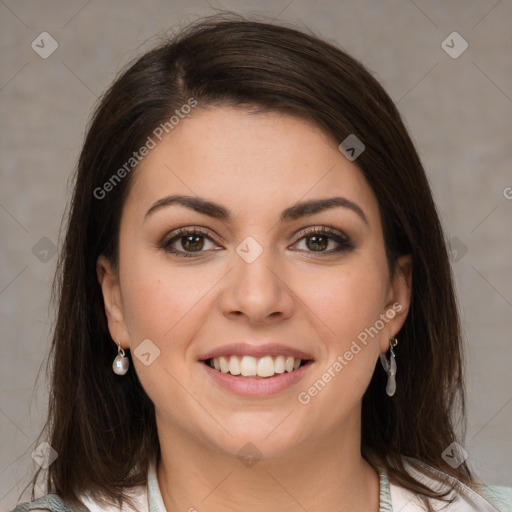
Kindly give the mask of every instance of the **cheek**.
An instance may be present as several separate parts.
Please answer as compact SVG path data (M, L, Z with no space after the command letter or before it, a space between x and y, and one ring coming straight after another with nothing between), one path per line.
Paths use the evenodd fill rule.
M171 394L176 401L187 399L182 394L182 383L187 382L189 341L195 338L208 314L208 304L204 297L213 284L211 275L203 280L191 270L175 269L171 270L170 265L159 266L154 263L148 266L135 265L130 270L123 293L126 298L124 305L126 321L130 339L133 364L143 387L154 402L158 404L166 403ZM150 353L148 360L138 358L138 353ZM193 383L187 383L187 388L192 394L194 390ZM146 343L143 350L141 342L149 339L151 344Z
M199 298L198 294L205 284L197 282L199 277L192 271L185 271L179 268L172 268L172 264L166 261L164 253L156 258L147 250L133 251L122 260L121 267L121 281L123 300L124 317L132 344L136 346L142 339L149 338L160 344L166 333L173 329L175 324L190 311ZM173 335L166 338L176 339Z
M199 288L192 281L184 279L178 271L173 279L166 278L154 270L142 275L132 274L129 280L126 293L125 310L125 317L132 343L137 343L138 339L149 338L160 344L166 339L166 343L180 340L176 335L180 328L189 323L194 316L195 309L201 309L197 304L201 297L200 293L204 286L204 282Z
M200 331L207 318L212 315L212 300L215 296L215 286L220 276L218 271L198 265L180 266L173 262L164 254L155 255L148 251L133 252L126 261L122 283L123 306L127 328L133 352L143 340L150 339L160 350L159 363L180 373L185 371L182 363L190 358L189 350L190 342L200 335ZM136 361L141 371L146 370Z
M379 341L383 332L374 328L384 310L385 275L378 261L360 261L339 268L321 277L317 274L314 288L303 289L301 295L310 310L314 312L312 316L316 331L320 333L325 352L319 366L316 378L304 384L298 397L300 403L309 408L311 422L324 415L326 410L330 411L329 422L336 425L343 421L348 412L357 407L372 377L379 352Z
M302 272L297 278L298 287L302 290L298 293L304 302L314 314L313 318L324 325L323 331L329 340L342 346L350 341L366 328L374 324L381 314L385 305L386 277L385 270L378 260L365 259L361 256L355 256L345 264L318 272L311 271L311 279L305 279Z

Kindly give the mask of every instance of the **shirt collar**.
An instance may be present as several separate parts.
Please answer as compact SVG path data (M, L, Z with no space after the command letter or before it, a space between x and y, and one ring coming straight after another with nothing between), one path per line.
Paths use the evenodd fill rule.
M167 512L165 507L161 493L159 487L156 471L156 466L155 461L151 461L149 466L148 473L147 485L148 505L149 512Z

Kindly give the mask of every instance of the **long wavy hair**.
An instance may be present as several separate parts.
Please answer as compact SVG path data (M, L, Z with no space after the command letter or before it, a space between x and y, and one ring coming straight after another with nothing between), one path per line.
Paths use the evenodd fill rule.
M461 330L446 241L425 171L395 104L371 73L360 63L332 43L290 26L251 19L232 13L223 13L194 21L128 65L99 100L89 124L77 167L64 240L52 289L57 312L49 362L51 381L48 419L42 433L59 455L46 472L47 489L78 505L80 494L86 492L107 504L130 502L124 491L128 487L145 484L149 462L160 457L154 406L133 371L121 378L112 373L111 363L117 352L108 330L102 293L96 274L96 260L103 253L116 268L118 261L120 216L136 167L112 186L104 199L98 192L147 140L148 136L193 97L200 106L222 105L297 116L311 121L340 142L353 133L367 146L355 162L378 198L389 269L393 273L398 255L411 254L413 263L411 303L395 352L400 365L400 383L394 397L385 396L386 374L378 364L362 402L362 453L375 453L392 481L425 497L446 497L413 478L405 469L401 455L416 458L472 486L474 478L465 462L453 469L442 457L443 450L465 433L465 403Z

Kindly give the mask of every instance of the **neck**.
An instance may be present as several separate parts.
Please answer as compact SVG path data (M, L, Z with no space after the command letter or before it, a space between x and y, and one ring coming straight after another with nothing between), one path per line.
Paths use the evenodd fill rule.
M352 437L337 430L320 436L276 456L256 456L253 461L244 463L235 454L227 453L210 443L173 431L172 435L160 436L161 458L157 471L159 486L167 512L208 510L212 511L235 512L243 508L245 512L276 512L284 510L306 510L310 512L346 512L356 510L363 512L377 512L379 508L379 475L361 455L359 442L354 444Z

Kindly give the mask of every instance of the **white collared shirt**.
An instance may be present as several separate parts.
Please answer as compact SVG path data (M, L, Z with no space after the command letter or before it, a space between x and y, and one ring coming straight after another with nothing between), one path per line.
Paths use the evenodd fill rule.
M481 484L477 492L453 477L431 467L421 461L415 461L449 483L444 485L438 480L426 476L411 465L408 457L403 457L405 466L409 473L417 479L422 481L432 488L445 489L447 485L452 485L455 489L450 496L454 498L453 502L447 505L445 501L431 499L432 506L436 511L449 512L512 512L512 487L504 487ZM380 499L379 512L424 512L417 495L409 490L390 482L386 472L383 468L379 468L380 490ZM167 512L161 494L157 478L155 465L153 462L148 469L148 485L132 489L131 495L136 503L136 512ZM134 510L125 505L122 509L102 507L89 498L82 498L83 502L91 512L133 512Z

